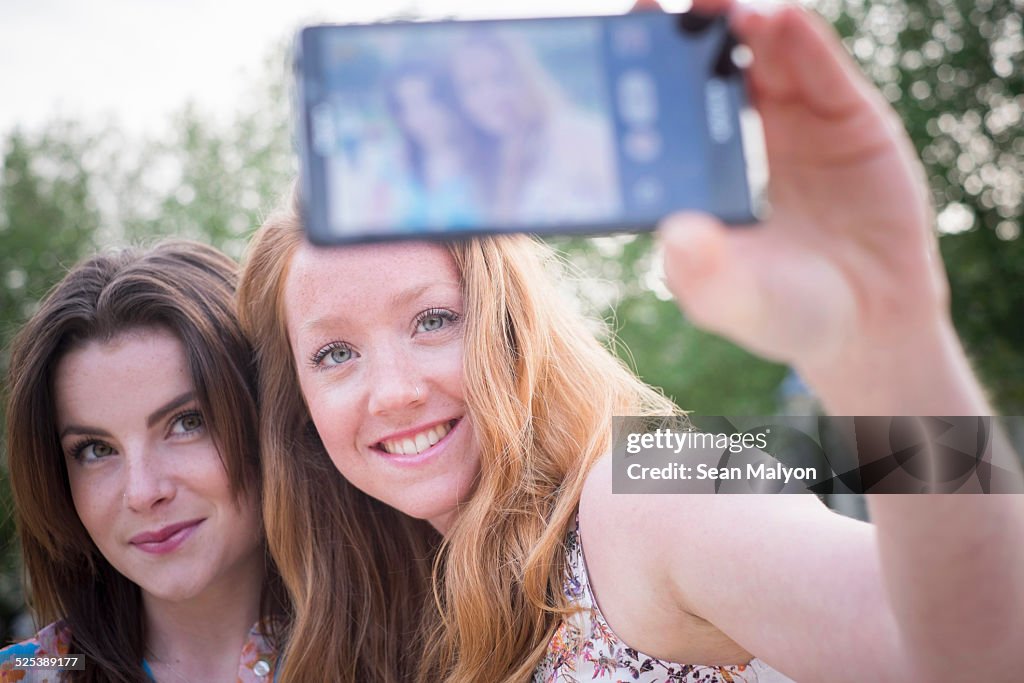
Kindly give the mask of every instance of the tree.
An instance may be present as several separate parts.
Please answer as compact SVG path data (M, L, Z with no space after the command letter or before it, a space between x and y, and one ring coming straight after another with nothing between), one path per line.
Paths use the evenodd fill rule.
M897 109L924 163L938 214L940 245L951 283L954 322L999 411L1018 415L1024 406L1024 328L1019 323L1024 307L1024 240L1020 239L1024 174L1024 139L1019 135L1024 104L1024 35L1022 31L1023 1L1008 2L953 0L878 0L868 3L823 2L825 13L847 37L847 45Z
M6 371L7 361L6 350L16 324L31 314L40 298L59 278L65 267L93 248L101 225L89 184L89 172L83 167L95 142L73 124L61 123L36 140L15 131L7 140L0 179L0 262L0 346L4 351L0 358L0 370ZM0 561L0 637L6 637L8 624L21 608L22 598L18 580L18 556L13 547L14 532L13 517L9 513L0 519L0 538L4 541ZM9 485L5 469L0 484L0 497L10 509ZM4 446L0 440L0 455Z
M953 319L998 409L1011 415L1024 409L1024 241L1020 238L1024 176L1024 138L1019 133L1024 112L1024 0L820 0L814 5L839 29L852 53L897 109L923 159L937 209L941 248L951 280ZM34 308L42 294L82 255L104 245L174 235L206 240L237 257L263 214L285 194L295 170L287 112L286 51L282 42L271 54L263 75L225 125L193 105L179 111L170 137L130 141L112 127L90 132L71 122L53 122L36 135L16 130L4 141L0 199L0 339L5 349L12 331ZM661 387L682 406L705 414L764 414L776 410L778 387L788 369L762 360L685 322L659 282L653 240L647 235L591 239L567 238L552 241L583 274L575 289L582 306L616 334L608 341L648 382ZM19 597L6 591L15 585L10 541L0 563L0 632ZM0 538L12 539L9 515L0 526ZM6 370L6 357L0 354L0 370Z

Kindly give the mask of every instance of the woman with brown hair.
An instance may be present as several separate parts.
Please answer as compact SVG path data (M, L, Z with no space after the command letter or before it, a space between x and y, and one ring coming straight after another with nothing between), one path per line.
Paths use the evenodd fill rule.
M1018 496L869 496L874 526L832 514L812 496L612 495L611 416L676 413L676 407L645 385L598 343L584 319L558 298L547 249L523 235L446 244L405 242L320 250L304 242L296 206L269 217L251 244L240 288L240 316L257 345L269 544L296 605L294 630L285 651L283 680L367 680L354 655L368 654L385 680L509 683L603 680L732 682L1010 680L1017 679L1024 610L1019 583L1024 512ZM750 79L765 124L773 186L774 217L758 228L731 231L706 216L673 216L662 229L668 283L694 321L799 370L834 415L983 415L991 413L955 335L920 167L881 95L865 83L827 26L794 6L764 16L710 0L697 8L733 11L732 25L755 54ZM1016 463L1003 484L1024 491Z
M286 625L286 601L276 568L267 555L259 511L260 480L253 354L235 316L236 263L211 247L189 242L166 242L146 251L126 250L96 255L79 264L49 293L12 343L7 385L6 427L8 464L32 610L45 627L34 639L0 651L0 680L23 680L17 659L73 654L84 655L84 670L64 672L29 670L29 680L100 682L271 681L276 663L278 631Z

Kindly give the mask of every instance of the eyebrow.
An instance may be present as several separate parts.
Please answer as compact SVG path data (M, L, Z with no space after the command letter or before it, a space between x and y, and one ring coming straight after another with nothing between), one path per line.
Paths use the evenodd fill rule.
M146 422L147 428L151 428L169 413L195 399L194 391L190 390L172 399L152 413L147 417ZM60 432L59 438L62 439L69 435L96 435L110 437L110 433L103 429L76 425L69 425Z
M391 298L389 302L392 306L398 306L413 301L429 290L443 286L449 286L451 283L443 282L432 282L417 287L413 287L396 293Z
M430 290L445 287L452 287L461 293L461 286L455 282L445 281L441 282L432 282L417 286L414 286L396 293L387 301L389 305L395 307L401 306L415 300ZM347 322L347 317L343 314L319 317L304 323L300 329L305 330L316 330L320 328L329 327Z

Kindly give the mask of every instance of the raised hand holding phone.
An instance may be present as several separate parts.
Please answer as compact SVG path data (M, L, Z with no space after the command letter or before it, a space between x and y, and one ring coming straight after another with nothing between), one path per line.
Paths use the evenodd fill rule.
M668 281L689 315L701 325L725 335L764 356L792 364L810 380L830 384L838 362L878 364L877 350L896 351L915 337L943 338L951 335L947 287L938 251L922 168L898 119L879 93L860 75L832 32L820 19L793 6L781 6L766 14L739 5L732 9L732 25L755 53L748 79L764 123L771 174L770 195L773 216L757 230L727 232L705 217L677 217L664 223ZM823 397L833 411L890 413L901 409L898 405L849 405L842 395ZM911 412L985 412L984 403L904 407ZM878 375L861 366L855 370L866 378ZM726 11L728 3L711 3Z
M922 168L895 113L856 68L831 29L817 17L794 6L777 6L766 12L729 2L697 2L696 9L729 12L733 29L754 53L749 75L754 98L763 120L770 168L772 217L754 231L729 230L708 215L680 214L661 225L667 280L681 307L694 322L767 357L789 363L801 372L832 415L984 415L992 413L965 357L950 318L947 283L933 228L933 217ZM1019 496L875 496L868 497L884 582L916 680L958 680L964 670L974 677L1006 680L1024 629L1018 596L1024 557L1018 542L1024 529L1024 503ZM1014 462L1007 465L1011 488L1021 489L1020 467Z

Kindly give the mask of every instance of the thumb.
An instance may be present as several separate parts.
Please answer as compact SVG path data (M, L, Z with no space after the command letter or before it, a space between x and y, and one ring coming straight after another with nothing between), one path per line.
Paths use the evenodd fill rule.
M748 250L739 248L735 240L730 240L730 230L712 217L704 214L678 214L667 219L659 230L660 240L664 250L664 268L667 284L684 314L699 327L743 343L759 322L761 292L757 286L754 271L745 261Z
M665 253L665 272L668 285L683 312L699 327L721 335L767 359L795 364L814 362L818 359L830 357L856 329L856 298L841 270L811 247L783 239L783 235L764 226L747 228L727 227L711 217L703 214L679 214L666 220L659 232Z

